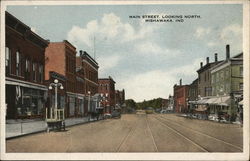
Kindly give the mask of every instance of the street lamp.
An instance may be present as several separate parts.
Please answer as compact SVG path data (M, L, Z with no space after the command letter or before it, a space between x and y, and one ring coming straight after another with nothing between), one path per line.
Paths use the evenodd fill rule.
M91 92L90 91L86 92L88 93L88 110L90 113L90 98Z
M49 88L51 90L52 90L54 86L55 90L55 105L54 109L57 110L57 91L59 86L62 91L64 88L62 84L58 82L57 78L56 80L55 78L54 83L50 83ZM57 113L56 111L55 116L57 119ZM52 113L51 114L52 116Z

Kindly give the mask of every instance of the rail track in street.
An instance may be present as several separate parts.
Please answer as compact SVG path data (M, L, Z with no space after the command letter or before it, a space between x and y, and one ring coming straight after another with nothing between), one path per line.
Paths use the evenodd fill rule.
M178 131L171 127L166 124L160 120L158 118L154 117L157 121L161 123L161 126L162 124L165 128L166 127L175 133L191 143L192 144L199 148L200 150L201 148L201 151L205 152L209 152L207 149L195 142L184 135Z
M156 150L156 152L158 152L158 148L156 144L155 139L152 133L152 130L149 125L148 121L148 117L146 115L146 122L148 129L150 133L150 135L153 141L154 146Z
M187 138L190 141L194 143L202 148L206 151L209 152L213 152L212 148L209 148L205 143L194 141L195 138L190 137L195 135L187 136L190 135L192 133L199 136L199 135L203 137L203 138L205 137L207 138L203 140L209 140L212 142L217 142L216 144L221 146L228 147L226 148L231 150L229 151L238 152L242 152L243 150L243 148L225 141L216 137L212 136L202 132L189 127L184 126L181 124L175 121L167 119L167 118L160 116L155 116L157 117L153 117L157 120L163 125L174 131L183 137ZM222 151L224 151L223 148ZM181 128L182 130L180 130ZM185 130L183 130L184 128ZM186 130L186 134L185 133Z
M120 152L120 151L122 147L127 141L130 135L131 136L133 134L136 129L138 124L138 120L136 121L136 125L131 127L128 133L124 138L124 140L123 138L116 151L116 152Z

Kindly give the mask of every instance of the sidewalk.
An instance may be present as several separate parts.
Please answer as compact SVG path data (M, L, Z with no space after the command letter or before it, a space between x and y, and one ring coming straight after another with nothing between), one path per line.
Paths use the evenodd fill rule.
M39 132L45 131L47 126L46 121L41 119L31 119L23 120L17 119L19 120L6 120L6 139L15 137L29 134ZM83 117L81 118L69 118L65 120L66 127L68 127L74 125L80 124L88 122L88 117ZM91 119L90 122L95 121Z

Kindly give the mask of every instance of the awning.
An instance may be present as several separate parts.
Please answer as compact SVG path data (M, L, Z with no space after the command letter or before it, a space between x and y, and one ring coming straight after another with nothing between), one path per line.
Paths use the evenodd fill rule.
M221 96L217 97L205 97L197 101L189 101L189 103L193 104L204 105L208 104L209 105L216 105L225 106L229 106L230 102L230 96Z
M220 96L222 97L217 97L216 101L213 103L216 105L225 106L229 106L230 104L230 96Z
M207 107L201 106L199 106L199 107L195 109L195 111L199 111L200 112L208 110L207 109Z
M6 78L5 83L7 85L12 85L24 87L29 88L37 89L47 91L48 89L46 86L37 84L24 81L14 79L10 78Z

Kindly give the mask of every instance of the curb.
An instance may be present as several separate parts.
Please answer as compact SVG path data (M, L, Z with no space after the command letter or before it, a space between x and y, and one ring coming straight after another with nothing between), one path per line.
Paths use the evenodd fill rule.
M14 136L6 137L6 140L9 140L17 138L26 136L40 133L45 132L47 132L47 129L43 129L45 130L40 130L28 133L18 135ZM94 120L90 121L82 122L70 125L66 125L65 127L68 128L66 127L71 127L84 124L89 123L93 123L99 121L103 121L101 120Z

